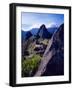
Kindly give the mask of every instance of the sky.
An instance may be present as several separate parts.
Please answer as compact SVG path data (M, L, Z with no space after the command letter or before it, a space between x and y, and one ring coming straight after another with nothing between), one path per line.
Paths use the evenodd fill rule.
M22 12L21 17L21 29L25 31L28 31L32 29L33 28L41 28L39 27L43 24L45 24L45 25L47 28L54 27L54 26L59 27L63 22L64 24L64 14L57 14L43 13L38 13L26 12Z

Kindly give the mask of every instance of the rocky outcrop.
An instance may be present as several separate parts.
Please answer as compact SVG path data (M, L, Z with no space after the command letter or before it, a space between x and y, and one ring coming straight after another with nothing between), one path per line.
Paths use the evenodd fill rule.
M52 34L51 36L51 33L49 33L45 25L43 25L45 24L41 25L37 33L37 37L40 38L47 39L51 38Z
M58 29L56 32L55 31L50 41L49 42L49 43L46 49L40 64L36 73L34 76L45 76L60 75L64 75L64 24L62 24Z

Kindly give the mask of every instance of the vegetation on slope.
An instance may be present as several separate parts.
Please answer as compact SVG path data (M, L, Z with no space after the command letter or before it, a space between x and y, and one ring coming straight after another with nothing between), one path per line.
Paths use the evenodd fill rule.
M38 67L41 60L41 59L40 55L34 55L30 58L25 59L27 60L22 60L22 77L30 76L34 76L33 75Z

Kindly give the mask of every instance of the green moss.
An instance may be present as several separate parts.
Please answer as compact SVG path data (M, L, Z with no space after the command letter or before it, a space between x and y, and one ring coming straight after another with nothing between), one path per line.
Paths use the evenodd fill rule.
M32 57L22 61L22 77L27 76L32 76L33 75L33 71L34 73L38 67L39 63L41 59L40 55L33 55Z

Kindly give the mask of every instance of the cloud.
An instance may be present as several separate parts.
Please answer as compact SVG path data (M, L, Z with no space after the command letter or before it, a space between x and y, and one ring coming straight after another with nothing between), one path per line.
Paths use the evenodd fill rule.
M46 26L46 27L50 28L51 27L57 27L57 24L54 22L51 23Z
M22 30L27 31L31 30L33 28L41 28L39 27L43 24L45 24L46 28L54 27L58 27L56 23L53 22L48 24L44 23L38 23L30 25L24 24L22 26Z

